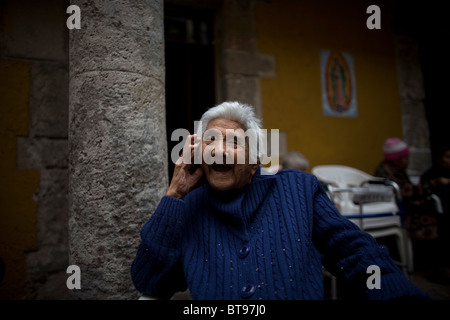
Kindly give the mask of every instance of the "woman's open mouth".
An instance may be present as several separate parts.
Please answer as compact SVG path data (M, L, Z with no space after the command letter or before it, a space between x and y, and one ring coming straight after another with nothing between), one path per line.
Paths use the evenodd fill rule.
M211 167L215 172L224 173L225 173L232 170L232 166L231 165L223 164L215 164L215 163L211 165Z

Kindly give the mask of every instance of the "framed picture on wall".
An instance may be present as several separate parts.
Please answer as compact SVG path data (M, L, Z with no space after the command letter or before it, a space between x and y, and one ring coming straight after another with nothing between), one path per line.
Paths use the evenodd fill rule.
M323 113L328 116L349 117L357 117L356 91L354 69L353 56L347 53L327 50L320 50L320 57L321 80L322 94L322 99Z

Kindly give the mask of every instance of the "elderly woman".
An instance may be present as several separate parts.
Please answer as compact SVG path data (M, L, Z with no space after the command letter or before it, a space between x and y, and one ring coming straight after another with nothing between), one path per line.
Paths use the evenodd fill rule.
M209 134L208 138L192 135L188 139L192 160L200 143L203 156L202 165L195 169L194 161L186 161L186 153L177 161L171 183L155 212L141 230L141 242L131 269L132 278L137 290L144 294L162 299L171 298L174 293L189 289L194 299L324 299L322 265L336 276L344 281L355 297L370 299L392 299L406 297L427 298L409 281L391 259L386 248L378 245L371 236L363 232L354 224L340 215L314 176L297 170L283 170L274 175L262 175L259 163L250 161L255 148L250 138L242 145L237 138L226 141L227 129L243 133L250 129L260 134L260 123L250 106L234 102L225 102L206 111L201 120L204 133L214 128L216 135ZM380 289L371 285L368 267L374 265L380 268ZM245 163L239 163L238 157L242 150L245 155ZM195 186L202 177L207 181L202 186ZM215 161L205 161L205 156L212 157ZM257 150L257 158L262 155Z

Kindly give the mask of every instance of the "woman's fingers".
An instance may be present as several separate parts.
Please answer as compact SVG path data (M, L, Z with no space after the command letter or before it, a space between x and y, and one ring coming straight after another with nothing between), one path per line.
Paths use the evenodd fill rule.
M201 163L194 162L195 154L198 149L199 151L201 138L199 140L195 134L187 137L182 153L176 162L176 164L173 177L166 194L172 196L182 199L196 184L203 175L203 168L196 168L195 165Z
M201 164L201 157L196 157L196 152L200 147L201 139L196 136L198 135L194 134L192 135L188 135L180 157L175 164L179 164L178 165L183 163L188 165L197 164Z

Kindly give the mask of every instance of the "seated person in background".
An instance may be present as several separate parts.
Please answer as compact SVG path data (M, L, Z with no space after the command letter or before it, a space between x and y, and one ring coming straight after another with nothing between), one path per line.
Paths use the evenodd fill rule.
M309 167L309 161L302 153L295 151L287 153L283 158L282 161L282 168L280 169L296 169L302 171L307 171Z
M437 195L440 199L442 206L444 216L450 215L450 146L441 148L437 154L437 158L433 166L424 173L421 177L420 184L423 193L425 197L427 197L433 194Z
M440 202L442 206L442 212L436 215L438 231L438 240L435 248L437 257L440 257L437 267L441 273L447 273L448 278L448 267L450 266L449 259L449 255L444 253L449 250L448 249L450 245L450 146L446 146L437 151L435 164L421 176L420 184L424 197L427 198L433 194L439 197Z
M409 149L407 144L399 138L387 138L382 147L384 159L376 168L374 174L376 176L392 180L398 184L401 192L402 201L406 222L406 228L411 238L420 239L437 239L437 230L436 221L433 215L429 213L425 206L424 200L419 188L412 183L407 172L407 168L409 164Z
M374 238L338 212L315 176L298 170L282 170L272 175L261 175L260 160L263 155L256 142L244 138L244 132L251 130L261 139L261 120L256 118L253 107L236 102L225 102L206 111L201 119L203 131L186 138L185 152L176 162L173 177L165 195L161 200L155 211L141 229L141 241L131 268L131 277L136 288L144 295L168 299L175 293L189 289L193 299L222 300L324 299L322 265L344 282L353 298L370 299L430 298L408 280L391 258L386 247L378 245ZM379 267L379 289L368 286L368 267ZM197 150L201 151L203 161L197 169L192 163ZM236 131L240 138L236 140L227 138L227 130ZM194 188L203 175L207 183ZM245 161L238 163L239 154L245 155Z

